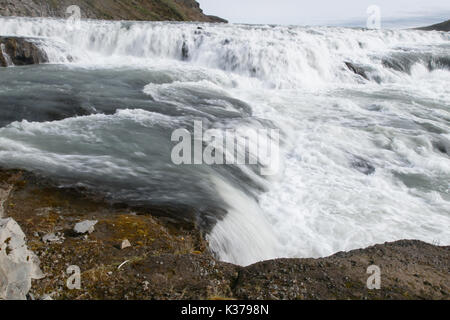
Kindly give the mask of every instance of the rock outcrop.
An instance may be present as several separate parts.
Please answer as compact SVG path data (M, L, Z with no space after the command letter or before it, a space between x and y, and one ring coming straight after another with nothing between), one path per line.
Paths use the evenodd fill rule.
M29 250L26 245L25 236L20 227L11 217L7 219L0 219L0 300L4 299L11 300L25 300L28 293L31 287L31 280L44 278L39 266L39 261L35 254Z
M64 18L70 16L73 12L68 13L67 10L70 6L75 5L81 9L81 18L113 20L135 20L158 21L188 21L211 22L227 22L226 20L213 16L205 15L199 5L195 0L138 0L134 1L124 0L62 0L58 1L42 0L24 0L18 1L4 0L0 0L0 15L7 16L51 17L57 17Z
M193 225L153 216L151 207L144 211L120 206L111 206L100 199L94 199L77 190L55 188L50 181L26 172L0 170L0 184L11 184L15 187L5 204L6 213L20 224L27 238L28 245L38 257L46 277L32 282L30 293L37 299L145 299L449 299L449 289L450 247L441 247L418 241L400 241L378 245L369 248L340 253L321 259L279 259L261 262L247 267L243 267L218 261L209 251L200 231ZM82 273L80 289L71 290L66 286L69 275L67 271L67 266L78 266ZM372 290L367 289L368 269L373 264L380 268L381 288ZM84 220L98 220L94 231L90 234L79 235L73 231L74 225ZM60 241L44 242L42 236L50 233L63 234ZM121 245L124 241L133 244L125 249ZM11 227L17 228L10 220Z
M366 72L362 67L358 66L353 63L349 62L345 62L346 67L351 71L357 75L358 75L367 80L369 80L368 76L367 76Z
M439 247L419 241L408 240L396 241L353 251L338 253L330 257L319 259L280 259L262 262L243 269L236 283L234 290L236 296L245 299L352 299L449 299L449 267L450 247ZM366 285L371 274L368 270L368 266L376 265L380 271L380 289L369 290Z
M441 31L450 32L450 20L447 20L447 21L429 26L425 27L418 28L418 30L433 31Z
M36 64L44 63L48 62L48 58L45 52L38 47L33 41L32 39L29 39L17 37L0 37L0 67L17 66L29 65Z

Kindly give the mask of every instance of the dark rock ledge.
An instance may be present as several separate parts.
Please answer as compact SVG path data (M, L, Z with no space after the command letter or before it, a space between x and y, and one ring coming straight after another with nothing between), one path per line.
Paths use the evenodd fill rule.
M34 44L32 40L24 38L18 37L0 37L0 67L30 65L35 64L39 64L48 62L48 58L45 52L43 51Z
M44 278L33 281L27 298L34 299L50 298L55 299L449 299L449 287L450 247L440 247L418 241L400 241L335 255L321 259L280 259L261 262L246 268L217 261L208 250L200 232L193 226L177 223L153 216L151 210L134 212L130 209L113 207L98 199L89 198L79 191L56 188L41 178L23 171L13 170L0 170L0 196L5 215L15 220L25 233L28 248L38 257ZM381 290L370 290L366 288L368 266L374 264L381 268ZM66 285L69 276L66 272L69 265L78 265L81 270L81 290L69 290ZM92 232L82 235L74 233L74 225L84 220L97 221Z
M369 80L368 76L367 75L365 70L361 67L356 65L356 64L349 62L344 62L347 68L352 72L357 75L358 75L367 80Z
M447 20L447 21L429 26L425 27L417 28L417 30L432 31L439 31L450 32L450 20Z

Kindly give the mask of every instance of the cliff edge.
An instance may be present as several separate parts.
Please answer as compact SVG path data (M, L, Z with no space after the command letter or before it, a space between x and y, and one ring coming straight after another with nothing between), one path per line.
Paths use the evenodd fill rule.
M450 30L450 20L447 20L447 21L429 26L425 27L418 28L418 30L431 31L444 31L449 32Z
M192 300L215 299L272 299L276 300L293 299L306 300L329 299L432 299L449 300L449 247L432 245L420 241L406 240L377 245L364 249L343 252L321 259L280 259L265 261L246 267L234 265L216 260L199 230L192 224L174 221L159 214L160 209L150 208L140 211L120 206L111 206L98 197L92 198L79 190L58 188L46 179L24 171L0 169L0 207L4 209L4 216L17 222L26 237L26 245L36 256L45 278L33 277L31 288L27 285L28 299L88 300L93 299L135 300L158 299ZM69 265L79 267L81 283L78 289L72 290L67 286ZM368 289L367 284L369 279L368 268L375 265L379 268L380 284L379 289ZM8 251L12 243L5 240L0 246ZM85 231L78 229L81 224L89 224ZM10 236L3 236L0 222L0 240Z
M58 1L50 0L23 0L19 1L5 0L0 0L0 16L7 16L48 17L55 17L62 18L70 16L67 12L67 8L73 5L80 7L82 18L112 20L164 21L187 21L210 22L217 22L226 23L227 21L221 18L204 14L198 2L194 0L136 0L132 1L126 0L62 0Z

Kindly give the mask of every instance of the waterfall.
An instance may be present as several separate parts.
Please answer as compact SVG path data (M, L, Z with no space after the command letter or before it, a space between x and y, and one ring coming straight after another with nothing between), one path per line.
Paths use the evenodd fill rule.
M0 166L26 169L51 177L64 186L81 186L102 194L109 200L142 207L168 207L182 219L194 219L204 229L212 251L222 260L244 265L265 259L284 257L319 257L387 241L412 239L449 244L450 118L450 33L409 30L369 30L348 28L229 25L200 23L82 21L75 26L62 19L0 17L0 35L25 36L47 53L50 64L1 69L0 88ZM275 129L280 131L280 172L272 176L260 175L262 164L176 165L171 159L173 144L171 134L176 130L195 131L195 121L202 121L204 131L220 134L242 130ZM252 151L260 137L256 135L247 141Z
M5 60L6 64L7 67L14 66L14 64L10 56L7 54L6 49L4 44L0 44L0 49L3 56Z

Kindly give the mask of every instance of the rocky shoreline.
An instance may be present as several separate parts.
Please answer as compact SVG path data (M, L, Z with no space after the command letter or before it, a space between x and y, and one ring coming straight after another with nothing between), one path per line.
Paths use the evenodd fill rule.
M179 222L153 214L152 210L136 210L122 206L112 206L102 199L89 196L79 190L58 188L51 181L21 170L0 170L0 200L4 222L8 218L15 221L23 231L28 249L38 258L43 277L33 277L30 290L25 296L29 299L273 299L449 299L449 289L450 247L440 247L417 241L400 241L335 255L321 259L280 259L261 262L247 268L217 261L209 250L203 236L194 223ZM372 264L381 268L381 290L367 290L367 269ZM81 273L80 289L69 289L70 266L77 266ZM8 244L5 239L0 245L0 261L8 259ZM79 222L94 221L93 227L81 231ZM0 240L4 233L0 225Z

